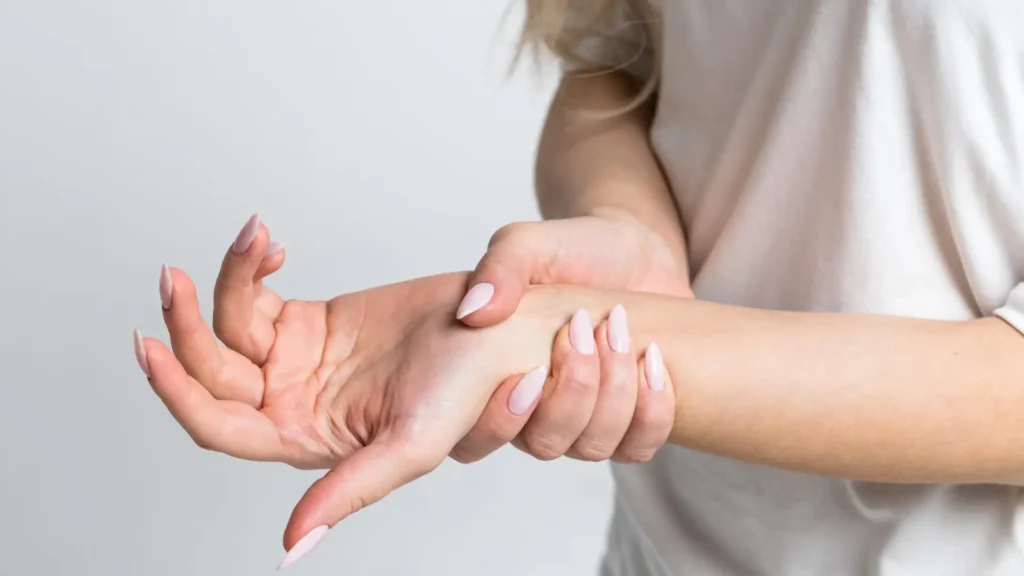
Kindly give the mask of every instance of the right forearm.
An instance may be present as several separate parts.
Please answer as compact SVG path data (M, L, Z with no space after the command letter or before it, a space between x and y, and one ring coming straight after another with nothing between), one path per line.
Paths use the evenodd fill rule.
M685 266L685 237L673 198L660 166L651 147L649 135L654 103L648 102L627 112L610 117L603 113L624 108L638 92L638 85L624 72L564 78L551 106L538 152L536 183L541 212L546 219L624 212L640 221L662 237L676 252L678 260Z
M640 352L656 341L675 393L675 419L669 441L686 448L748 462L814 474L873 482L952 484L970 483L1024 485L1024 463L1019 446L1023 435L1024 391L1020 375L1024 370L1024 338L1007 323L992 317L966 321L944 321L869 314L833 314L755 309L639 292L618 292L578 286L535 286L524 297L509 324L520 344L508 357L521 356L516 371L555 364L539 343L550 342L578 308L586 309L592 318L607 318L616 304L627 309L631 346Z

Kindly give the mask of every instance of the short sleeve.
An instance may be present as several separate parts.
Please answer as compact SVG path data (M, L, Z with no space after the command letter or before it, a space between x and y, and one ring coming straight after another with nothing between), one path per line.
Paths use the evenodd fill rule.
M605 15L597 14L594 8L604 4L590 0L574 1L563 30L567 39L580 38L573 51L577 58L563 60L563 70L567 73L581 73L591 71L625 70L644 82L653 74L655 52L654 43L657 37L653 32L656 25L648 11L643 10L636 2L642 2L647 0L621 0L615 3L612 14Z
M1011 292L1005 304L993 312L995 316L1001 318L1024 335L1024 282L1016 286Z

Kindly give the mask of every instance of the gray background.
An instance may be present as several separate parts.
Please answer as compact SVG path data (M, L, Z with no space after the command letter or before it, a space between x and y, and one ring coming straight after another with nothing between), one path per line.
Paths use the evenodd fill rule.
M207 0L0 0L0 426L0 575L271 575L282 554L280 537L292 505L316 476L279 465L245 463L195 448L151 392L134 362L131 329L164 338L156 289L162 261L186 269L199 285L206 312L220 257L250 213L256 210L289 251L289 262L271 283L288 297L320 298L409 277L472 267L493 230L509 221L535 218L530 175L535 142L551 87L550 78L521 73L509 81L505 76L518 10L501 26L506 1L434 0L227 1ZM606 467L563 461L544 465L506 449L483 463L467 467L452 463L340 525L317 551L293 569L292 574L397 575L567 575L592 573L600 556L612 493Z

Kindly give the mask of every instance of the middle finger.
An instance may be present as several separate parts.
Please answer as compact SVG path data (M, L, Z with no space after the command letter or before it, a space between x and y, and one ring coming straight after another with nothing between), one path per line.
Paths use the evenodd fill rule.
M514 444L540 460L552 460L565 454L588 425L596 403L600 381L600 363L598 358L593 326L588 313L583 309L574 314L570 323L557 334L552 355L552 385L540 402L524 429Z

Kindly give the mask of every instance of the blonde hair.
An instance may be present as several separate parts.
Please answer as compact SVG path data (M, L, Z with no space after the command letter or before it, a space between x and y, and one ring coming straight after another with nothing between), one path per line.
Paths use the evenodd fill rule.
M643 82L640 92L624 110L628 110L640 105L656 92L660 71L660 31L655 19L655 14L647 0L526 0L526 16L515 60L517 63L523 54L528 52L538 59L545 51L563 61L567 70L575 74L598 74L623 70L630 71ZM620 50L615 62L596 60L583 51L587 43L606 41L624 31L623 26L629 27L628 32L638 42L624 50Z

